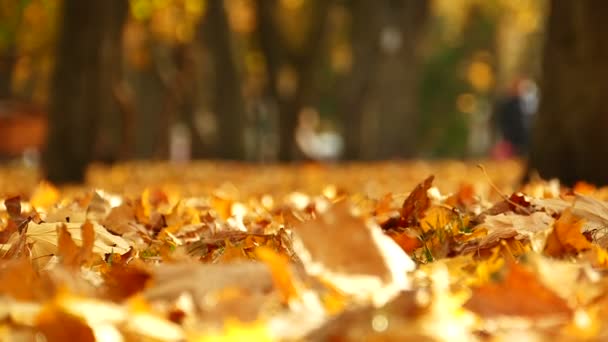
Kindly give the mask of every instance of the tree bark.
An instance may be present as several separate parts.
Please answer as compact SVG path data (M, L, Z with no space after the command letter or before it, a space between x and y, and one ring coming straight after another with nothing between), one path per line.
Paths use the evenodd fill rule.
M231 36L223 1L208 1L207 15L202 26L202 36L205 39L211 55L214 76L212 107L218 119L219 157L223 159L243 160L245 151L243 138L244 134L244 105L241 90L241 84L231 45Z
M608 29L608 21L604 18L608 13L608 2L600 0L588 0L570 1L552 0L547 31L542 69L541 93L542 97L534 128L528 168L528 174L536 169L542 178L558 178L566 184L572 184L579 180L584 180L599 185L608 184L608 145L605 134L608 130L608 107L605 102L608 91L608 44L606 44L604 32Z
M126 1L122 0L66 0L63 4L63 13L56 55L56 63L52 81L49 114L49 136L43 158L47 179L56 183L83 182L87 165L93 160L97 142L110 143L114 133L102 132L99 128L115 130L120 119L115 120L118 110L113 94L113 88L121 67L121 48L120 43L123 24L128 10Z

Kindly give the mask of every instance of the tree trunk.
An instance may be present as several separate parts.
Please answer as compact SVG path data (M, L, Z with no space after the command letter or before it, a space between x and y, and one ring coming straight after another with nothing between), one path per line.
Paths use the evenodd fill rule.
M566 184L571 184L581 179L599 185L608 184L608 145L605 134L608 130L608 107L605 102L608 91L608 44L606 44L604 32L608 31L608 21L604 18L608 13L608 2L600 0L586 0L570 1L552 0L551 4L542 70L542 97L535 126L528 168L530 172L536 170L544 178L558 178Z
M344 160L356 160L361 158L363 128L362 123L362 107L368 97L373 76L377 70L380 54L379 40L382 28L382 10L378 3L365 0L357 0L352 2L351 13L352 17L351 32L351 45L353 57L353 65L347 76L339 84L338 113L342 118L344 142Z
M317 71L323 55L326 30L327 26L327 16L331 2L324 0L312 2L312 12L309 20L314 23L308 33L302 48L297 51L291 51L281 35L274 16L276 7L276 1L266 0L257 0L258 30L261 48L265 58L268 78L267 95L277 100L279 112L279 160L286 162L298 159L298 150L295 140L295 133L298 122L298 116L303 107L312 104L317 80ZM296 80L296 88L293 93L283 94L279 91L279 69L286 66L293 68Z
M115 130L118 120L113 120L119 112L113 96L113 90L121 65L120 45L122 28L128 10L126 1L122 0L66 0L63 4L63 15L56 55L56 63L52 82L49 115L49 134L44 159L46 175L49 180L56 183L83 182L87 165L93 158L97 142L110 144L114 134L108 135L108 131L101 133L100 128Z
M374 2L359 0L354 2L352 8L352 36L353 66L351 71L340 86L339 112L343 119L343 131L345 142L345 151L344 156L345 160L368 159L404 158L413 156L416 146L417 110L417 61L416 48L421 36L427 13L427 1L421 0L380 1ZM365 107L375 115L369 118L363 116ZM363 121L374 121L365 126ZM371 137L365 140L364 133ZM367 133L362 129L367 125Z
M388 1L384 6L385 25L382 30L380 39L383 56L379 63L371 94L370 112L376 117L376 130L370 148L367 152L369 159L379 159L410 158L414 156L417 150L417 139L419 112L417 100L418 96L418 79L417 75L418 63L417 49L420 38L427 14L428 0L402 0L400 1Z
M208 1L207 15L201 28L211 55L214 76L212 107L218 119L218 132L219 144L218 149L219 157L224 159L243 160L244 156L244 107L241 89L241 84L231 47L231 36L223 1Z
M14 47L9 47L6 52L4 50L3 55L0 55L0 99L8 99L12 97L12 83L13 71L17 60L15 51Z

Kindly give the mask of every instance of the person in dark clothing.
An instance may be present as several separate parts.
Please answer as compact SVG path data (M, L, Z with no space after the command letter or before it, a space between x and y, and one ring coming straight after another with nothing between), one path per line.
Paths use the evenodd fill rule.
M532 113L528 113L531 109L526 104L523 93L527 87L526 80L516 80L510 90L509 94L498 103L496 111L496 121L504 143L508 143L512 150L513 154L520 156L524 156L528 153L530 122L530 118Z

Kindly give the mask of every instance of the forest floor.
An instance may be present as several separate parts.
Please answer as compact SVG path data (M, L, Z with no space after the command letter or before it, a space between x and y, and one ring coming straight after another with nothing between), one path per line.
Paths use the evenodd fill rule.
M86 185L59 188L39 180L36 171L17 168L0 169L0 339L14 341L176 341L373 340L486 341L520 339L524 341L563 340L604 340L608 338L608 253L608 189L598 189L583 182L570 189L554 181L535 180L520 187L522 164L516 161L494 162L419 161L415 162L335 165L308 164L288 166L204 162L182 166L145 162L91 168Z

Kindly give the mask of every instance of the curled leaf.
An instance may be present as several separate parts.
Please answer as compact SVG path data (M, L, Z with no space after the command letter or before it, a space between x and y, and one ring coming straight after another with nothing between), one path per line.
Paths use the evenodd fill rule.
M430 206L430 200L426 192L431 188L434 178L433 174L421 183L417 185L404 202L401 210L402 224L406 227L415 226L419 219L421 219L425 210Z

